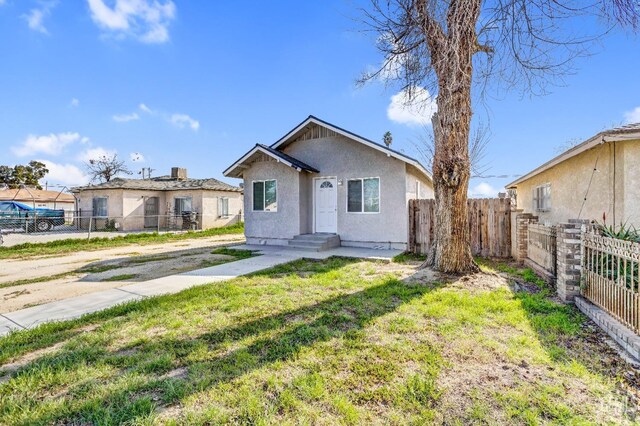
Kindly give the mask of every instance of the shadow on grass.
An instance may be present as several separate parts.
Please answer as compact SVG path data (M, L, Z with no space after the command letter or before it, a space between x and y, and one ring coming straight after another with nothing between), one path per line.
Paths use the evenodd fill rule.
M223 383L227 383L245 374L276 362L295 359L300 351L317 343L336 338L355 340L362 338L360 331L377 318L395 310L400 306L433 290L435 286L409 285L395 279L385 279L382 283L353 293L332 297L314 304L276 313L229 327L186 338L163 336L137 344L135 348L135 362L130 362L126 357L98 346L75 344L53 355L45 355L22 368L15 377L69 371L88 365L108 365L119 369L122 375L135 372L144 375L144 379L121 387L111 386L108 394L71 403L62 410L45 411L28 418L33 423L80 422L116 424L148 418L157 407L153 401L160 400L163 405L170 405L189 395ZM254 274L268 277L300 273L306 277L329 272L357 261L341 259L330 259L325 262L316 262L311 271L303 265L315 262L299 261ZM96 321L134 312L141 312L157 307L150 299L114 309L92 319ZM220 354L203 361L185 361L204 347L208 352ZM181 294L163 298L166 303L186 303L193 293L188 291ZM182 368L206 374L191 373L180 379L161 376L178 368ZM60 330L60 337L73 332Z

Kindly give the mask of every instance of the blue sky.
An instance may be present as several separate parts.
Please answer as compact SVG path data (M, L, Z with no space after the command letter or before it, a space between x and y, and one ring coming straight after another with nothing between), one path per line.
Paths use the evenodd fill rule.
M381 61L370 34L362 34L355 3L346 0L245 2L241 9L235 2L136 0L58 0L0 0L0 124L1 164L18 164L34 159L46 161L50 169L49 184L74 185L85 183L83 161L102 152L117 152L134 171L151 166L154 175L166 174L172 166L187 167L191 177L213 177L236 183L221 176L223 170L256 143L272 143L310 114L377 141L388 129L394 136L393 148L416 156L414 144L422 130L415 116L391 101L399 88L376 83L357 89L355 79L365 70ZM522 97L520 93L510 93L498 99L488 98L476 108L476 117L491 126L487 158L490 175L521 175L557 154L557 148L574 139L585 139L604 128L640 118L640 38L619 33L607 37L589 58L577 61L577 74L566 77L565 84L544 97ZM490 195L510 182L511 178L472 178L471 195Z

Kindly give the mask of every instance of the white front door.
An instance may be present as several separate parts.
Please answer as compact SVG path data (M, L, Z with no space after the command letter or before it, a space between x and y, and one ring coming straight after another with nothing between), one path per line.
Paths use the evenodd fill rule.
M321 178L315 180L315 189L314 193L315 199L315 232L330 233L337 233L337 178Z

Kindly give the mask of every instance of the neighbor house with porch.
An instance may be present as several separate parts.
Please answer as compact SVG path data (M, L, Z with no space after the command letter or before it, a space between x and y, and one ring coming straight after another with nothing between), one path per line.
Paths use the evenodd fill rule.
M406 155L313 116L309 116L272 145L257 144L224 171L224 176L244 179L245 233L248 244L286 245L317 250L337 245L365 247L406 249L408 239L408 200L414 198L433 198L432 176L419 161Z
M71 189L78 200L79 216L86 218L108 219L116 229L124 231L165 228L175 226L181 228L183 213L193 212L195 217L193 225L197 229L207 229L229 225L242 220L243 202L242 188L230 185L213 178L197 179L187 177L187 169L174 167L169 175L140 179L114 178L108 182Z
M624 223L640 228L640 122L603 131L566 151L528 173L506 186L516 196L518 209L538 217L540 223L551 225L577 219L594 221L617 225Z

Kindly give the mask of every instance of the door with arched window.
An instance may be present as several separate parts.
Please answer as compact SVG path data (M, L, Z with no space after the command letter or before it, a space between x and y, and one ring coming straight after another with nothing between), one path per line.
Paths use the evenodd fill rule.
M320 178L315 180L314 202L315 208L315 232L328 233L337 233L337 178Z

